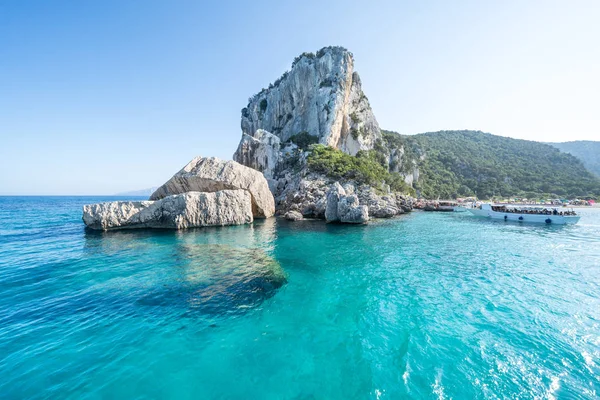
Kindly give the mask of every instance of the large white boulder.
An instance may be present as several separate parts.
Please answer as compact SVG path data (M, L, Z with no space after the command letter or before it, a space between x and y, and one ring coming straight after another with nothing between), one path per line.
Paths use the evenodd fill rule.
M156 201L119 201L87 205L83 206L83 221L87 227L97 230L107 230L141 228L155 228L180 229L209 226L237 225L251 223L253 219L251 195L247 190L223 190L210 193L190 192L168 196Z
M199 192L215 192L223 190L232 190L241 189L250 193L252 201L252 211L255 218L267 218L273 216L275 212L275 206L273 196L269 188L267 181L261 172L232 161L226 161L213 157L196 157L168 181L160 187L150 196L150 200L157 200L171 195L194 191Z

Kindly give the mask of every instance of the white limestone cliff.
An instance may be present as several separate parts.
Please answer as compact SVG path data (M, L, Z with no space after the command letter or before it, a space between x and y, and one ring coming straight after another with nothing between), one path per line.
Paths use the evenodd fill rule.
M362 88L360 77L354 69L353 54L341 47L326 47L315 53L304 53L295 59L290 70L268 87L250 98L247 106L242 111L241 125L242 137L237 149L233 156L234 160L263 173L275 198L276 211L283 216L290 211L297 211L307 218L326 218L327 189L333 182L329 177L311 172L307 162L310 145L317 143L335 148L353 156L360 151L380 150L386 146L380 128ZM367 188L361 188L358 201L377 217L387 217L400 214L410 207L404 199L397 200L406 208L397 207L395 195L381 198ZM388 166L403 167L403 148L387 156ZM362 215L360 211L356 217L360 220L367 219L368 215Z
M315 54L305 53L295 60L290 71L286 73L272 85L251 98L246 108L242 110L241 126L243 134L253 137L260 128L276 136L283 142L301 133L306 133L315 137L317 142L337 148L353 155L360 150L372 149L376 139L381 137L380 129L366 97L363 93L359 76L354 70L354 62L352 54L342 47L327 47L320 50ZM236 152L236 161L243 162L243 153Z
M236 151L232 158L241 164L262 172L267 180L274 178L275 171L280 157L281 142L280 138L262 129L258 129L251 135L244 133Z

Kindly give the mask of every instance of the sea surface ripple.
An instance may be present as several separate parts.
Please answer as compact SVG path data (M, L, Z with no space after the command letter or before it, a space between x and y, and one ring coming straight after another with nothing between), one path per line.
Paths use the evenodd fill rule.
M545 398L592 399L600 396L600 209L581 209L582 219L577 226L539 226L481 220L462 213L416 213L363 226L327 225L319 221L288 222L280 219L261 220L250 226L199 229L180 232L156 231L86 232L81 221L81 205L112 198L84 197L0 197L0 394L5 399L35 398L310 399L394 399L403 398L464 399Z

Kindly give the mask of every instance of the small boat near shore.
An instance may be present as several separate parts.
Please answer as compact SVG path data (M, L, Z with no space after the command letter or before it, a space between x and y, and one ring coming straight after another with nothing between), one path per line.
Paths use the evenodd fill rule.
M467 210L474 215L480 217L484 217L499 220L529 223L538 223L562 225L567 224L576 224L581 217L572 210L562 210L556 207L539 207L531 206L509 205L482 204L473 208Z

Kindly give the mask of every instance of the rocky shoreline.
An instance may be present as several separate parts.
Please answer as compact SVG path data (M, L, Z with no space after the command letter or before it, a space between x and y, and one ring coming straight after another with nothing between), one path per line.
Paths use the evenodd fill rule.
M252 223L255 218L267 218L273 216L275 212L274 201L266 180L261 173L232 161L223 161L214 157L208 158L196 157L152 194L149 201L134 202L120 201L88 205L83 206L83 221L89 229L100 230L130 229L141 228L182 229L210 226L238 225Z
M121 201L87 205L83 207L83 221L90 229L101 230L148 228L179 229L207 226L239 225L253 222L253 217L249 192L242 190L224 190L211 193L199 192L189 192L165 197L160 200L135 202Z
M401 185L409 187L418 171L410 170L401 175L398 168L405 150L400 148L388 149L384 160L372 161L370 152L383 146L382 133L365 94L351 53L342 47L326 47L315 53L304 53L295 59L289 72L251 98L241 113L242 138L233 156L234 161L223 161L216 158L195 158L152 194L147 202L117 202L89 205L83 207L83 220L88 228L102 230L144 228L184 229L193 227L235 225L250 223L256 218L267 218L278 215L292 221L308 218L322 219L330 223L363 224L374 218L390 218L412 210L413 200L407 193L396 192L378 176L392 171ZM343 155L346 159L333 159L328 166L332 172L311 170L310 157L316 146L325 146L338 152L333 157ZM338 169L344 169L349 176L337 176ZM367 165L366 171L353 171Z
M354 179L341 179L311 170L308 160L314 145L328 146L352 157L370 152L382 144L382 133L365 94L358 74L354 69L354 61L351 53L342 47L325 47L315 54L306 53L296 58L290 70L274 83L251 98L248 104L242 111L241 123L242 137L233 158L238 162L263 172L274 196L277 213L291 220L306 218L324 219L329 222L365 222L372 218L389 218L412 210L413 198L405 193L395 192L383 182L378 182L377 186L360 182ZM353 208L354 218L327 218L327 207L332 189L337 192L342 204ZM397 169L402 161L403 149L394 149L388 154L386 171ZM400 176L409 188L418 172L411 170Z

